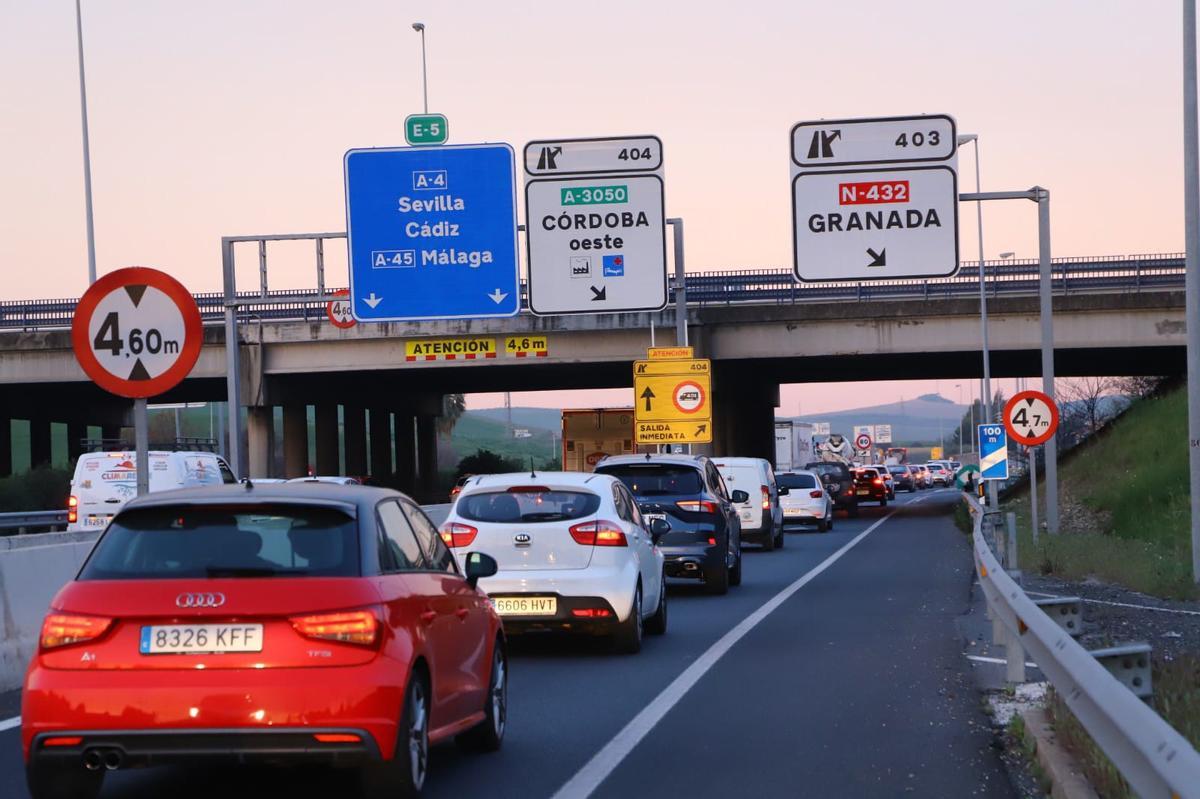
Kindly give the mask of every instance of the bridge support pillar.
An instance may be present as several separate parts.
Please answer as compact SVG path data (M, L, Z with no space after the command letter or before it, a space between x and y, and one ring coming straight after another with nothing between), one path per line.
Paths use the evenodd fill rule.
M51 423L44 419L30 419L30 460L31 468L35 469L42 466L49 466L52 458L51 437Z
M106 442L106 446L116 448L118 447L117 442L122 439L122 427L118 424L106 424L101 426L101 439Z
M368 469L366 453L366 412L364 408L350 405L343 405L343 427L345 462L345 472L346 476L362 477L368 474Z
M273 434L273 407L247 407L247 473L238 477L264 478L273 476L272 462L273 448L272 444Z
M0 418L0 478L10 476L12 472L13 461L12 454L12 425L11 421L6 415Z
M370 473L377 483L383 484L383 482L389 480L393 472L391 451L392 439L390 412L380 408L376 407L370 409L369 425L370 423Z
M302 404L284 404L283 409L283 438L284 476L289 478L306 476L308 464L307 417L307 406Z
M394 433L397 487L400 490L411 495L415 495L416 460L417 450L416 444L415 417L411 412L400 410L395 412Z
M67 422L67 440L68 468L73 469L78 458L83 452L83 441L87 436L87 427L86 423L80 422Z
M341 473L338 428L338 405L330 403L324 403L315 405L315 472L320 475L336 475Z
M757 457L774 462L774 423L775 409L779 402L779 384L766 381L734 366L717 362L714 364L713 387L714 431L713 452L719 456Z
M422 414L417 416L417 440L418 472L417 483L418 497L421 502L434 502L437 479L437 464L438 460L436 416Z

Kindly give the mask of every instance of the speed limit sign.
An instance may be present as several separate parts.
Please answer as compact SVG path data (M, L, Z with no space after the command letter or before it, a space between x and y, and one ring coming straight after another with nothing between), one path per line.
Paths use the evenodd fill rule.
M123 397L138 399L152 397L166 392L184 379L195 365L201 349L202 330L200 313L192 296L182 284L164 272L142 267L130 267L105 274L92 285L78 303L72 323L72 341L77 360L87 375L101 388Z

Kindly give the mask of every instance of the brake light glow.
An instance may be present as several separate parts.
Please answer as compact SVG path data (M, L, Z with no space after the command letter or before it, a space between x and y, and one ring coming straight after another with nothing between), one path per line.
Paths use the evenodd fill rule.
M884 483L883 479L881 478L875 478L872 482L876 485L883 485Z
M761 492L762 504L761 506L763 510L770 510L770 492L768 487L764 485L765 486L760 486Z
M573 617L582 618L604 618L613 616L612 611L606 608L576 608L571 611Z
M40 636L41 649L46 650L93 640L100 637L109 629L113 622L110 618L51 613L45 617Z
M439 532L442 539L449 548L460 548L469 546L475 539L478 533L478 529L472 526L455 522L448 522L442 526Z
M545 486L529 485L531 486L514 486L507 489L507 493L547 493L551 490Z
M603 520L596 520L574 525L569 528L570 535L578 544L586 546L602 546L623 547L627 546L627 539L620 527L612 522Z
M373 645L377 639L380 625L375 613L367 610L361 610L296 617L289 620L299 634L309 638L327 640L360 645Z
M67 519L68 523L76 523L78 520L78 497L71 495L68 499L67 507L68 514Z
M676 502L677 506L686 511L701 513L717 514L718 510L717 503L707 500L681 500Z
M814 490L809 493L811 498L820 498L823 496L823 492L819 490Z
M43 739L42 744L43 747L69 747L79 745L82 741L82 736L57 736Z
M361 742L361 738L358 734L336 733L318 733L313 735L314 739L318 742L323 743L357 743Z

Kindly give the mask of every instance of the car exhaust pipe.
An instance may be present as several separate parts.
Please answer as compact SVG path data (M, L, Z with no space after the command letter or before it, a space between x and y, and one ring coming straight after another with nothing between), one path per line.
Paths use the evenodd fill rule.
M103 765L106 770L110 771L114 771L120 768L123 762L123 755L120 750L113 749L106 752L103 757Z
M98 771L104 766L104 758L101 752L97 749L87 749L83 755L83 763L86 769L90 771Z

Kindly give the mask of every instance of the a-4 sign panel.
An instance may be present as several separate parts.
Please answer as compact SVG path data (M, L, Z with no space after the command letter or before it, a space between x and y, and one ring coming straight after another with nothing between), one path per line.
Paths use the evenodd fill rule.
M513 316L520 307L514 152L505 144L350 150L345 157L345 170L351 302L354 317L361 322Z
M127 398L145 398L159 395L174 387L190 372L199 356L202 336L201 318L193 297L178 281L164 272L142 267L132 267L105 274L90 287L78 303L72 324L72 341L76 357L86 374L103 389Z
M896 169L816 171L798 172L793 179L795 275L805 281L861 280L948 276L954 273L958 267L957 184L955 171L946 165Z

